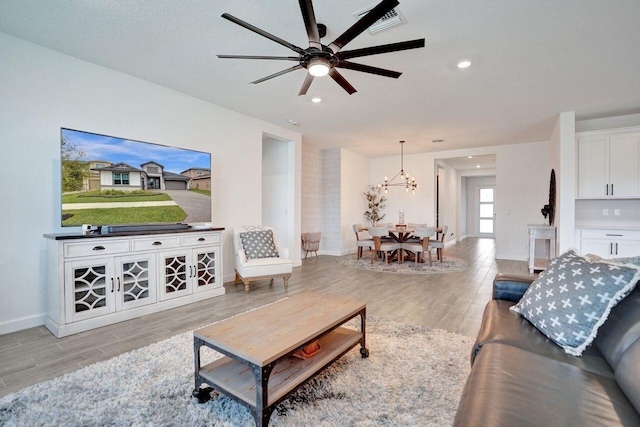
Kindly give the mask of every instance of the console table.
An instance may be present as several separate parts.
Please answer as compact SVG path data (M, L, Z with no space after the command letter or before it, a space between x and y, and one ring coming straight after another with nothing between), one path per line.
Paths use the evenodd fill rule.
M556 258L556 227L548 225L540 225L528 224L529 236L529 270L530 274L534 274L534 270L544 270L551 259ZM544 242L545 257L536 257L536 249L538 240Z
M222 244L221 233L225 228L189 229L113 233L109 234L44 234L47 239L48 299L46 326L56 337L61 337L201 300L224 294L222 264Z
M194 332L195 388L193 394L202 403L209 399L213 387L249 408L254 417L257 426L266 426L274 408L303 384L350 350L359 343L361 356L365 359L369 354L365 346L366 305L362 303L333 295L305 292L260 308L222 321ZM322 349L313 356L304 360L291 357L292 352L317 339ZM200 350L202 346L211 348L225 356L205 366L200 365ZM346 322L360 315L360 330L341 326ZM212 387L200 387L205 384Z

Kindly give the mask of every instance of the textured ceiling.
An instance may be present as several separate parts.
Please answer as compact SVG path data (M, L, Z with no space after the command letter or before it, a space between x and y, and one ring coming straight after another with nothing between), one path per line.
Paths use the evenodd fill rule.
M290 62L217 59L216 54L276 55L289 56L290 50L219 17L224 11L306 49L308 45L298 2L291 0L135 0L9 0L0 2L0 31L81 59L105 66L282 126L290 126L289 119L299 123L296 129L304 135L304 141L324 148L343 147L368 156L397 155L397 140L406 140L405 153L410 153L548 140L559 112L575 110L579 119L611 116L640 112L640 55L636 54L640 33L640 0L547 0L525 1L499 0L465 0L447 1L401 0L398 9L408 22L375 34L363 33L345 47L350 49L426 37L426 48L354 59L358 62L404 72L398 80L348 70L340 71L359 92L350 96L329 78L315 79L306 96L296 96L306 73L303 69L253 86L249 82L291 66ZM356 21L353 13L376 4L377 0L315 0L315 18L329 28L323 41L326 45ZM464 71L454 65L462 58L470 58L474 64ZM324 103L312 104L311 97L322 96ZM433 144L432 139L445 139L445 143Z

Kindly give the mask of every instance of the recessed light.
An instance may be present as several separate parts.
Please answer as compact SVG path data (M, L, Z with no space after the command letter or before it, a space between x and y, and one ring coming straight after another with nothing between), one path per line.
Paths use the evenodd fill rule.
M471 159L474 157L470 155L466 158Z
M298 122L292 119L288 120L288 121L291 125L296 126L299 124Z
M476 165L476 168L480 168L482 166L480 165Z
M310 100L314 103L320 103L322 102L322 98L318 97L315 97Z
M467 68L471 65L471 61L469 60L461 60L457 65L457 67L463 69Z

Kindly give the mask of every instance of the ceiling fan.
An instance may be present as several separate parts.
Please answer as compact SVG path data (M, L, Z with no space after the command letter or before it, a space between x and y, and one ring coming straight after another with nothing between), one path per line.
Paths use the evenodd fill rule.
M337 68L342 68L394 78L398 78L403 73L352 62L348 59L366 56L425 47L425 38L358 49L342 51L342 48L399 4L398 0L383 0L342 34L328 45L321 44L321 38L326 35L326 26L316 23L312 0L299 0L299 2L309 41L309 48L303 49L227 13L220 15L226 19L288 48L296 52L299 56L266 56L244 55L217 55L220 59L249 59L282 60L299 62L294 66L251 82L257 84L299 69L306 69L308 72L298 95L305 95L315 77L328 75L350 94L356 93L356 89L338 72Z

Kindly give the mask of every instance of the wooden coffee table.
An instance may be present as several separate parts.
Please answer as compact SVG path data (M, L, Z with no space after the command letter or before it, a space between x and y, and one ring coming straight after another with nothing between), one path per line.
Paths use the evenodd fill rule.
M208 400L211 389L216 389L248 407L254 417L257 426L267 425L275 406L286 398L298 388L353 348L359 343L361 356L365 359L369 354L365 344L366 304L338 296L311 292L304 292L269 305L222 321L194 332L195 388L193 394L201 402ZM317 339L321 346L320 352L305 360L292 357L292 352ZM203 345L223 354L222 358L204 366L200 366L200 349ZM357 316L361 318L359 331L341 325Z

